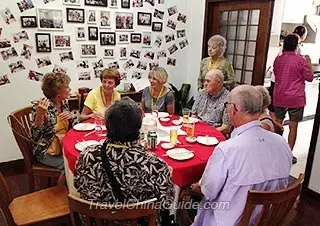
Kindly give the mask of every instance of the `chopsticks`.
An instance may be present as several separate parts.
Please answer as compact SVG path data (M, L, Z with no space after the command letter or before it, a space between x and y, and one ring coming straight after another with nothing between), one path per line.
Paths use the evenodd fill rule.
M187 155L191 153L194 153L194 151L189 151L188 152L174 153L169 155L167 154L162 155L165 156L171 157L169 156L173 157L177 157Z
M85 134L84 137L86 137L96 132L95 131L94 129L93 131L91 131Z

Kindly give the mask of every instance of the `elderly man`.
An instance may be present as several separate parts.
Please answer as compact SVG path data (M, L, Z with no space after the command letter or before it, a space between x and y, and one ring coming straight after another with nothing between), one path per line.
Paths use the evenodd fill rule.
M200 182L192 186L193 191L203 194L203 198L200 204L193 226L213 226L238 225L246 202L247 191L251 189L258 190L275 190L285 188L288 183L288 179L291 166L292 157L292 153L288 144L281 136L263 129L260 124L259 117L262 106L262 97L254 87L247 85L241 85L232 90L226 104L230 121L235 128L231 135L231 139L221 143L216 147L214 152L208 162ZM255 219L255 215L251 220L251 224ZM210 206L213 208L204 208Z
M211 125L217 128L217 130L224 132L228 132L229 127L229 123L226 109L224 104L227 100L229 93L223 86L224 77L221 71L217 69L213 69L208 71L205 77L204 82L204 89L199 92L195 98L195 102L192 108L192 112L198 117L202 120Z

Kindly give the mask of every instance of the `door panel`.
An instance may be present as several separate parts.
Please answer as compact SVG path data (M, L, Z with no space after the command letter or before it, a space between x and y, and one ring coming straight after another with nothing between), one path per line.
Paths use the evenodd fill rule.
M227 47L225 55L232 64L235 71L237 83L241 84L245 83L254 85L263 84L264 78L270 32L272 18L273 2L272 0L262 0L258 1L252 1L244 3L239 1L207 1L207 7L205 25L205 37L203 49L203 57L206 57L207 41L213 34L219 34L225 37L227 41Z

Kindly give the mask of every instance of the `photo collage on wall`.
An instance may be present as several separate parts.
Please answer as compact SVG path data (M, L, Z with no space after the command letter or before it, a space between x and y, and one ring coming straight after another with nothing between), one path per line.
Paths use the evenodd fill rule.
M74 64L77 71L77 78L84 81L99 78L102 68L116 68L120 71L122 79L133 80L140 79L156 66L168 67L175 67L177 54L189 45L187 37L187 17L184 13L179 11L177 5L166 6L170 0L42 0L41 4L34 0L15 0L17 5L11 4L0 11L0 17L3 21L0 30L0 59L8 65L8 73L0 75L0 85L10 84L10 75L22 71L28 80L40 81L49 66L53 72L66 72L70 64ZM3 34L6 29L10 30L11 36ZM14 24L18 24L20 28L13 32ZM57 2L61 2L61 8L57 7Z

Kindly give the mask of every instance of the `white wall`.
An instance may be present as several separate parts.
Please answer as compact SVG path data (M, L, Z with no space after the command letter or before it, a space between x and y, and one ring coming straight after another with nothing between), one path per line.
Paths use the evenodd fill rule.
M21 108L29 104L31 100L40 98L42 94L40 87L41 83L27 79L27 75L30 69L42 73L50 72L55 64L67 68L72 81L70 85L73 93L80 87L88 87L92 88L99 85L99 80L94 78L92 65L90 65L91 77L91 81L78 81L78 74L79 70L76 69L76 60L82 60L85 58L80 58L80 43L96 43L98 48L98 58L87 58L90 63L98 60L102 58L105 46L101 47L98 41L75 41L75 26L83 26L87 28L88 24L78 24L66 23L66 7L76 8L80 6L70 6L62 5L62 0L56 0L45 5L42 0L33 0L34 8L21 13L15 3L21 0L13 0L11 1L3 1L0 7L0 11L8 7L16 18L16 22L9 25L5 24L3 19L0 15L0 28L3 28L0 40L6 38L10 40L13 45L20 56L21 49L24 43L33 46L32 55L32 59L28 60L18 57L5 61L0 57L0 76L7 74L11 83L0 86L0 101L1 105L0 128L0 134L1 138L0 145L0 162L11 161L22 157L6 120L7 115L14 110ZM192 83L192 89L191 95L196 94L197 80L201 56L205 0L198 1L178 0L165 0L165 5L158 5L156 0L155 8L146 2L143 8L132 8L128 10L119 8L117 9L84 6L84 1L80 0L81 4L80 8L100 10L109 10L112 12L130 11L134 12L134 32L151 31L151 27L138 26L136 20L136 11L153 13L154 8L165 11L165 17L163 21L163 32L153 32L153 36L175 32L175 42L177 47L181 39L177 40L176 32L167 27L168 15L167 8L172 6L177 5L178 11L187 16L187 23L185 24L178 22L176 31L185 27L189 43L188 47L178 51L171 56L167 49L167 55L177 59L176 67L167 66L165 61L160 61L160 66L165 66L169 73L169 82L173 83L179 88L183 82ZM20 16L37 15L37 8L44 8L63 9L64 31L39 31L38 28L21 28L20 21ZM34 34L35 32L58 34L70 34L73 56L75 60L67 62L61 63L59 59L59 53L68 51L70 50L58 50L54 49L50 54L36 52ZM53 65L39 69L36 65L34 58L49 55ZM11 74L8 66L10 62L15 62L18 60L23 60L26 70ZM12 34L22 30L26 30L30 40L14 44ZM143 48L138 44L125 44L130 49L141 49L143 56L145 51L150 49ZM167 44L163 44L159 50L155 47L151 48L155 51L166 49L174 42ZM115 61L118 59L103 59L105 68L109 62ZM111 29L99 29L99 31L114 31L115 24L113 21ZM120 67L119 71L124 72L122 66L125 61L118 60ZM176 22L177 14L170 17ZM162 20L152 18L153 22ZM149 69L146 72L141 71L145 77ZM131 77L130 70L127 77ZM142 61L151 62L142 58ZM118 45L115 48L117 51ZM0 49L2 51L6 49ZM136 66L136 60L134 60Z

